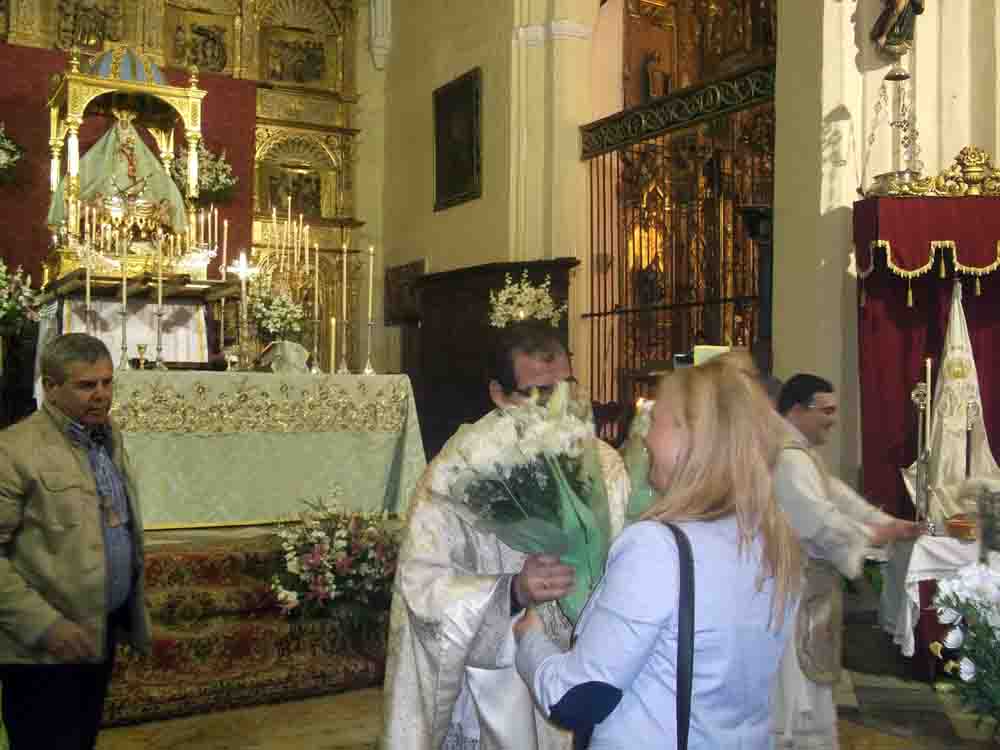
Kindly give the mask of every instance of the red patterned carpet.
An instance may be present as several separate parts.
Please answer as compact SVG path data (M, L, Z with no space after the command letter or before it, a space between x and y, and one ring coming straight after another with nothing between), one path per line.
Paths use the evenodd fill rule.
M153 653L143 659L123 648L120 652L105 712L105 725L113 726L380 685L383 680L388 613L345 607L332 617L320 620L290 620L279 613L267 589L278 548L270 535L226 541L217 537L208 542L165 545L147 552L146 577L147 600L153 622Z

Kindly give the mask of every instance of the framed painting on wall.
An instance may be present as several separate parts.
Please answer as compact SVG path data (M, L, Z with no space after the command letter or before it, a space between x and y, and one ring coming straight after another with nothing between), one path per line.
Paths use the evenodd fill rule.
M476 68L433 91L435 155L435 211L445 209L458 204L481 197L481 154L480 131L481 68Z
M426 261L422 259L406 264L387 268L385 272L384 322L386 326L418 323L420 317L415 285L416 281L426 272Z

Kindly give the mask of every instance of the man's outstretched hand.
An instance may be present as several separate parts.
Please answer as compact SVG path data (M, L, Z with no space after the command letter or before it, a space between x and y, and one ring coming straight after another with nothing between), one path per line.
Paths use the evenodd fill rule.
M562 564L557 556L547 555L530 555L525 560L521 571L513 578L512 591L516 600L515 604L523 608L529 608L548 601L560 599L570 593L574 586L574 571L572 567Z

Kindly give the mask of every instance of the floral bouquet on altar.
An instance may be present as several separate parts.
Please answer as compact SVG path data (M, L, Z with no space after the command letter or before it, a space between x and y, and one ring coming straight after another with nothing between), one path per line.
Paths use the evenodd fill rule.
M288 291L276 285L272 286L264 275L258 275L252 280L248 294L249 317L254 323L261 338L267 341L297 341L301 336L305 313L303 307L294 301Z
M282 523L277 532L282 554L281 563L271 582L271 590L285 615L324 616L343 603L358 605L375 610L388 610L399 549L399 535L388 524L388 519L381 513L347 512L330 500L319 499L305 503L306 509L295 519Z
M558 603L569 620L575 623L590 594L602 574L611 537L607 495L598 460L596 438L588 404L572 397L569 383L559 383L545 402L536 391L526 403L502 410L497 417L463 427L444 450L430 489L465 505L477 516L477 528L495 535L508 546L525 554L556 554L576 571L576 588Z
M205 144L203 140L198 142L198 184L200 202L226 202L231 198L238 179L233 173L232 167L227 160L225 150L217 157ZM182 194L186 194L187 184L188 153L183 144L171 164L171 176L180 189Z
M35 293L31 288L31 277L25 275L20 267L13 271L9 270L1 257L0 260L0 336L7 332L17 333L26 321L38 319L36 298Z
M6 134L4 124L0 122L0 180L5 182L12 179L17 162L21 159L25 150Z
M956 691L962 705L980 717L980 723L987 719L994 719L994 738L1000 733L1000 572L982 563L977 563L961 568L954 577L940 581L934 601L940 622L951 626L942 642L932 642L930 649L938 658L947 659L944 668L947 673L956 673L960 679Z

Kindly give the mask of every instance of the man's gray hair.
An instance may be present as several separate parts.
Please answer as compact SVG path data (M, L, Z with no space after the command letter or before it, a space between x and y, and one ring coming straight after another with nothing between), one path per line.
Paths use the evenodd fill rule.
M45 345L40 360L40 368L42 379L49 378L58 386L66 381L70 364L76 362L84 362L91 364L104 360L111 361L111 356L107 347L100 339L84 333L68 333L56 337Z

